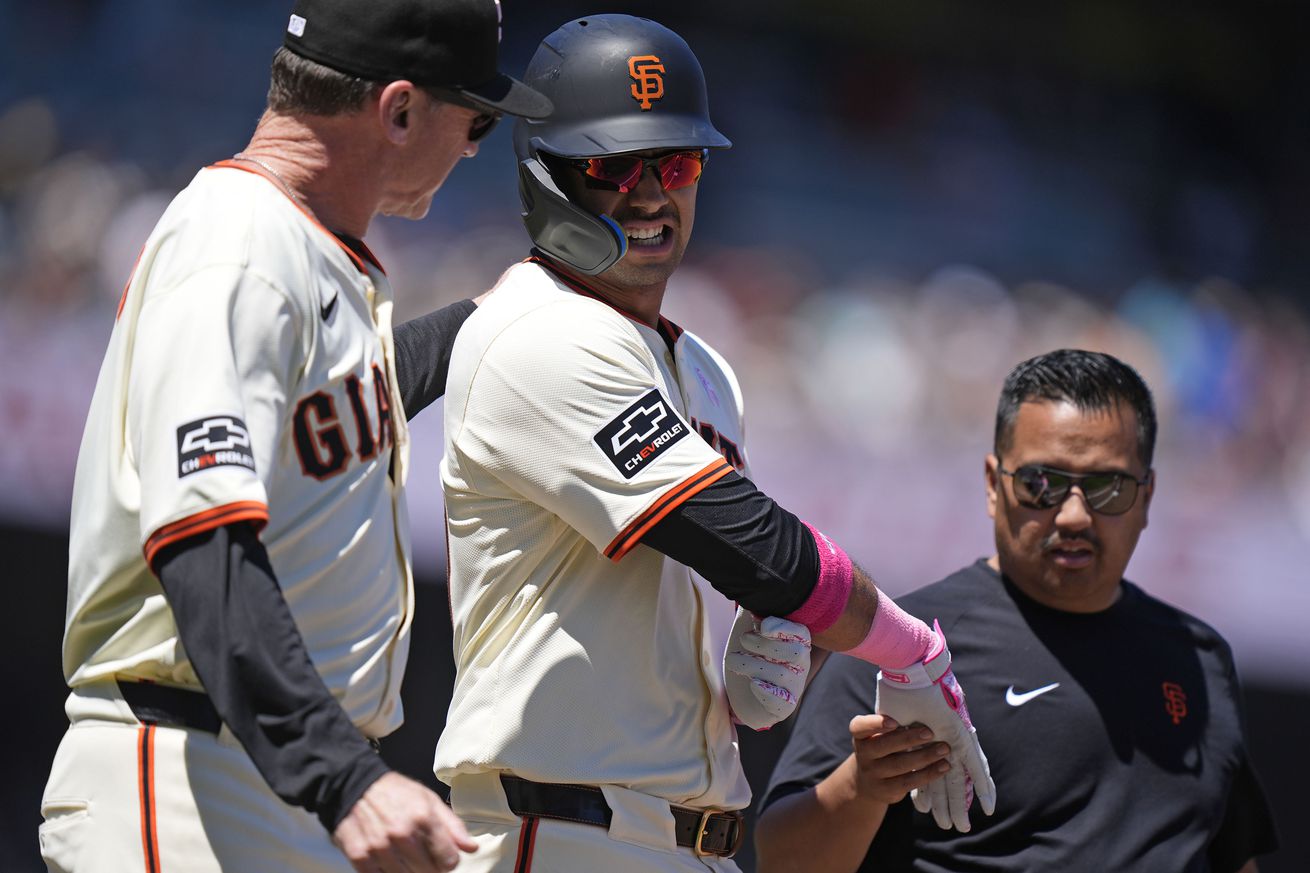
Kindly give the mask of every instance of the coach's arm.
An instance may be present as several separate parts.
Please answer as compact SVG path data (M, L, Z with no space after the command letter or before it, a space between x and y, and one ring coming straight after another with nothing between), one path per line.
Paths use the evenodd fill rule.
M781 797L762 811L755 830L758 873L837 873L855 870L860 866L892 803L900 801L913 789L922 787L947 772L948 745L931 742L931 731L920 725L903 727L883 715L857 715L849 724L853 753L815 787Z
M411 420L421 411L444 395L452 349L459 329L486 294L477 298L460 301L398 325L393 331L398 389L402 402L406 419Z
M391 770L350 720L313 665L262 542L251 524L239 522L197 534L161 548L152 563L176 623L180 640L218 715L238 740L273 792L286 802L314 813L358 871L397 870L453 870L461 853L477 848L461 821L425 786Z

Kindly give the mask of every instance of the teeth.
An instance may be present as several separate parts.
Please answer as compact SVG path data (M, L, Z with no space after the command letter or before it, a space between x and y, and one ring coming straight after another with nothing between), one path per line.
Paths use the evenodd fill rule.
M662 241L664 228L661 226L652 228L630 228L626 230L626 234L630 240L644 244L653 245Z

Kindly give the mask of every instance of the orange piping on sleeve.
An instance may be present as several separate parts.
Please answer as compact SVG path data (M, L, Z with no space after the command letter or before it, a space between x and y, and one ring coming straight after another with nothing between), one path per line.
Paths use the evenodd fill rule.
M719 459L671 488L650 507L620 532L604 551L605 556L617 562L638 544L642 536L681 504L733 470L726 461Z
M265 504L255 501L241 501L206 510L160 528L147 539L143 550L147 564L152 564L154 558L162 548L180 540L238 521L255 521L260 529L268 522L268 511Z

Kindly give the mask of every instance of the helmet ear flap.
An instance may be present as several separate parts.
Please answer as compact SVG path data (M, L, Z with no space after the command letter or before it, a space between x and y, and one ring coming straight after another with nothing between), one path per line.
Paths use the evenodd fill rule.
M569 201L538 158L530 156L519 162L519 192L524 211L522 217L526 228L535 245L545 253L586 275L596 275L610 268L623 257L627 249L627 236L609 215L594 216Z

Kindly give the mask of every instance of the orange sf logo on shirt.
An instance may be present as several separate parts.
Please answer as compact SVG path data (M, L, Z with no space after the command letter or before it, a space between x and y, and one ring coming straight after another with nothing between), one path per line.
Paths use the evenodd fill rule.
M633 98L639 102L643 111L651 110L651 101L660 99L665 95L662 74L666 70L657 56L651 55L631 56L628 61L630 76L637 82L629 87Z
M1176 726L1187 716L1187 696L1181 686L1173 682L1163 682L1162 689L1164 694L1166 711Z

